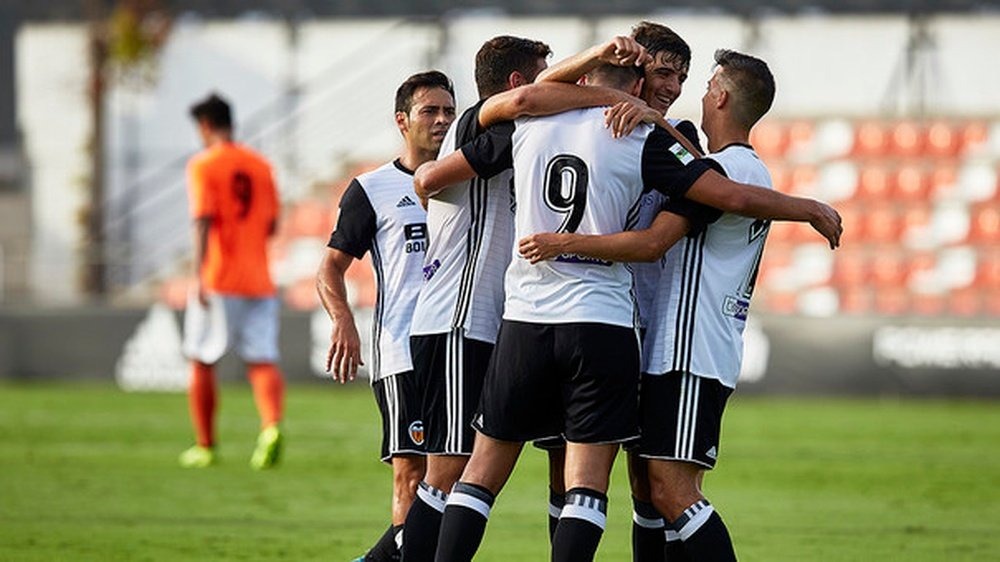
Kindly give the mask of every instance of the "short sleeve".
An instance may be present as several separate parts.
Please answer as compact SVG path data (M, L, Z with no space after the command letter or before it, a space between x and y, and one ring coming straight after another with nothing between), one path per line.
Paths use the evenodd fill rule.
M377 230L376 214L361 184L355 178L349 186L341 199L336 227L330 238L328 246L342 251L360 260L371 247Z
M675 129L680 133L698 149L703 155L705 151L704 151L701 145L697 127L690 120L683 120L675 125Z
M202 161L196 158L191 160L187 166L189 205L191 217L196 219L214 217L218 212L217 203L212 193L206 167Z
M488 179L512 167L512 137L514 130L514 122L503 122L491 126L472 140L461 147L464 156L479 177Z
M643 148L642 159L642 176L644 189L660 191L669 198L679 198L684 196L689 188L705 173L713 169L721 169L718 164L710 160L697 158L689 152L671 134L657 126L648 136Z

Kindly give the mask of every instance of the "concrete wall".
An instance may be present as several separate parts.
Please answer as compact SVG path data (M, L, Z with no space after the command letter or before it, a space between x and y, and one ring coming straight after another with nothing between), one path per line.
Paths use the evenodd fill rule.
M767 394L1000 397L1000 327L990 321L944 321L929 319L807 318L752 316L739 392ZM88 308L54 311L20 310L0 312L0 378L22 380L75 379L122 380L122 359L127 355L132 370L130 388L183 389L186 379L186 366L179 354L179 314L167 312L167 322L150 326L151 311ZM321 311L314 314L287 311L282 314L281 348L283 369L290 381L319 382L328 342L329 321ZM220 365L220 377L237 381L244 375L240 363L230 356ZM369 330L358 326L365 340ZM143 337L141 326L150 331Z

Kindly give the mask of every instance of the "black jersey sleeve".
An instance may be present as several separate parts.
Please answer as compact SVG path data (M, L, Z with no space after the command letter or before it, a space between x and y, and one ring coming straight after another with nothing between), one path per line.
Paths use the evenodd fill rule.
M683 197L691 186L705 173L712 169L722 168L712 160L694 158L669 132L657 126L648 136L643 148L642 159L642 179L645 190L658 190L670 199Z
M360 260L371 247L377 231L376 213L361 184L355 178L345 192L340 201L337 223L328 243L328 247L340 250Z
M690 224L689 235L693 235L699 233L722 216L723 212L716 208L693 201L685 197L672 197L664 200L661 206L661 210L683 216L688 219ZM726 175L721 165L717 165L712 168L721 174ZM715 160L705 159L712 163L718 164Z
M514 131L514 122L503 122L491 126L471 141L461 147L462 152L468 162L479 177L488 179L512 167L512 135Z
M697 127L690 120L683 120L675 125L675 129L694 145L703 155L704 151L701 145Z

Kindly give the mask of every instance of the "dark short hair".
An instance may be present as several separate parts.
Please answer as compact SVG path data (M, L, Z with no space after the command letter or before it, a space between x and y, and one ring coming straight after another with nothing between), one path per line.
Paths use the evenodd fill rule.
M480 99L508 90L507 79L512 72L518 71L531 83L538 73L538 60L543 60L552 54L550 47L543 42L511 36L497 36L485 42L477 53L475 60L475 78Z
M731 50L719 49L714 54L715 63L723 69L723 78L732 84L730 94L735 97L734 115L740 124L748 129L754 125L770 108L774 100L776 88L774 78L767 64L761 59Z
M198 122L205 121L214 129L232 129L232 114L230 104L220 96L213 92L207 98L192 105L190 109L190 115Z
M422 88L426 89L441 88L448 92L454 98L455 97L453 84L445 74L436 70L432 70L415 74L406 79L399 87L396 92L395 101L395 112L409 113L412 107L413 97L417 90Z
M633 39L645 48L649 54L655 58L660 52L667 53L668 60L679 62L684 69L689 68L691 57L691 50L689 46L676 32L664 25L648 21L642 21L633 27L631 35Z
M631 65L620 66L607 63L603 63L591 70L588 74L588 82L594 80L600 81L604 86L624 90L631 87L638 80L644 77L644 71L642 67Z

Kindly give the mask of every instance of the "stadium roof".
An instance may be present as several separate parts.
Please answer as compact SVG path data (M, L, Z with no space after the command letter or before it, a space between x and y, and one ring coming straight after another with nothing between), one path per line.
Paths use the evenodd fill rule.
M920 14L1000 12L1000 0L766 0L760 1L738 0L717 0L713 2L694 0L675 0L667 4L659 0L621 0L611 3L606 0L428 0L421 2L402 0L152 0L173 14L192 13L207 17L269 16L299 18L345 16L437 16L474 11L485 11L515 15L601 15L674 11L742 14L859 14L892 13ZM116 4L111 0L50 0L43 2L11 2L6 6L0 6L0 19L29 20L73 20L85 17L88 9L100 8Z

